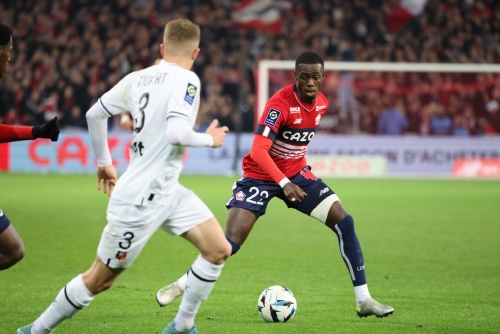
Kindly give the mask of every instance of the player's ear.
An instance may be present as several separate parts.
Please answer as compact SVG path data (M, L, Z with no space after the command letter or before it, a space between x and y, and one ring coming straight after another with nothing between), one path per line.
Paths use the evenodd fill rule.
M160 44L160 53L162 56L163 58L164 54L164 50L165 48L164 44Z
M195 60L199 54L200 50L200 48L197 48L193 51L192 56L192 60Z

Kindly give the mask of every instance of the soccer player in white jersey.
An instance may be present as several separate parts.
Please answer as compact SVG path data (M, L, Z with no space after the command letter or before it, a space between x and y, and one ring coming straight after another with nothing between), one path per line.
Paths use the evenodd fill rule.
M227 127L216 128L217 121L213 122L205 133L197 133L192 129L198 112L200 97L200 80L190 69L199 52L200 28L187 19L170 21L165 28L163 43L160 49L163 59L159 64L128 75L102 97L87 113L91 141L98 161L97 180L97 189L111 196L107 211L107 225L102 234L95 261L86 272L77 276L62 288L54 301L39 318L31 324L17 330L18 334L42 334L49 333L64 320L72 317L91 302L95 295L111 287L120 274L131 265L154 232L160 228L173 235L181 235L199 249L200 254L191 267L189 272L186 291L175 319L161 333L198 333L194 322L194 318L203 300L207 298L221 272L224 262L231 253L231 247L225 237L221 227L209 209L195 194L178 183L178 178L182 168L182 159L185 146L204 147L221 147L225 139ZM131 148L131 161L126 171L118 181L107 144L107 117L118 114L127 109L133 116L135 125Z

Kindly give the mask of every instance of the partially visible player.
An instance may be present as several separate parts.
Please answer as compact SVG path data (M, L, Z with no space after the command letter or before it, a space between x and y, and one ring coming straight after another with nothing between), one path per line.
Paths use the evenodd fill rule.
M0 271L9 268L20 261L24 257L25 253L24 243L4 212L0 209ZM58 118L54 118L42 126L10 126L0 124L0 143L3 143L22 140L32 140L38 138L51 138L53 142L58 140L59 128L56 122ZM12 48L12 30L5 25L0 24L0 79L7 69L7 64L10 59Z
M269 100L259 121L251 150L243 159L243 178L233 185L233 195L226 205L229 209L225 234L232 247L233 256L245 241L258 218L264 215L269 202L274 196L284 201L287 206L314 218L323 223L337 235L341 254L346 265L355 290L357 314L361 317L373 315L383 317L393 313L394 308L380 304L371 298L367 285L364 260L359 242L355 232L353 218L345 210L338 197L322 180L317 178L306 163L305 154L309 143L313 137L322 117L328 109L328 101L320 90L324 77L324 60L314 52L306 52L297 58L295 66L296 83L281 89ZM157 300L161 307L167 305L184 292L186 279L185 275L176 282L162 288L157 294Z
M228 127L216 128L217 121L213 121L205 133L198 133L193 130L200 102L200 81L197 75L190 70L199 52L200 28L189 20L180 19L169 22L165 28L163 42L160 48L163 60L157 65L129 74L103 96L87 113L87 118L92 145L98 161L97 178L97 189L111 196L107 210L107 225L102 234L95 261L86 272L75 277L61 290L54 301L34 323L18 329L17 334L46 334L55 329L63 320L71 318L91 302L95 295L111 287L120 274L134 262L151 236L160 228L173 235L181 235L198 248L200 254L189 270L186 292L174 320L161 333L198 333L193 320L203 300L207 299L221 271L226 259L231 253L231 247L224 236L223 230L207 206L191 191L179 184L178 180L182 167L182 160L185 146L202 147L219 147L223 145ZM112 162L107 142L107 117L120 114L124 109L130 111L135 121L131 147L131 159L127 169L117 183L117 174Z

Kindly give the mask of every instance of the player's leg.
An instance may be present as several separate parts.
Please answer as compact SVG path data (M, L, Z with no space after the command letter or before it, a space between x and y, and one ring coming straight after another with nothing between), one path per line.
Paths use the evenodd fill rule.
M233 195L227 203L228 210L228 214L225 233L227 240L231 245L231 256L236 254L247 238L258 218L265 213L268 203L275 195L281 191L279 185L253 179L244 178L234 183L233 188ZM175 282L161 288L157 294L157 302L161 307L169 305L171 303L184 292L187 279L187 272Z
M57 327L64 320L73 317L91 302L95 295L111 287L120 274L134 262L147 242L163 221L156 222L153 217L156 207L141 207L121 202L112 198L109 203L107 212L108 223L104 230L98 247L97 256L91 267L85 272L77 276L61 289L53 302L34 323L18 330L18 333L29 333L30 329L33 333L42 334L49 333Z
M346 265L355 290L358 315L363 316L371 315L384 316L391 314L395 310L391 307L382 305L373 300L369 293L367 285L363 255L354 227L354 221L351 215L347 213L338 197L322 180L317 178L307 166L301 172L294 177L291 181L301 187L308 195L299 203L290 203L284 196L280 196L290 208L292 207L320 221L330 228L337 236L341 255Z
M169 326L175 327L164 333L173 333L185 331L190 331L194 326L194 319L202 302L207 299L219 276L226 260L231 255L231 247L224 236L221 228L214 216L202 224L195 227L182 236L191 242L201 252L187 273L185 291L177 314L173 323Z
M25 251L23 242L21 238L5 214L0 210L0 270L3 270L9 268L20 261L24 257Z
M98 256L92 265L86 272L75 277L66 285L62 288L52 303L32 324L18 330L18 334L31 333L43 334L50 333L62 322L66 319L72 318L92 301L95 295L111 287L120 274L126 269L123 268L113 269L106 266Z
M247 210L234 207L229 208L225 234L227 240L231 246L231 256L237 252L248 236L253 226L257 219L255 215ZM156 300L161 307L169 305L177 298L183 294L187 283L188 271L175 282L163 287L158 291Z
M173 235L180 235L192 243L199 250L200 254L194 262L188 272L185 291L177 315L163 333L176 333L181 332L196 333L197 331L194 325L194 319L202 302L207 299L220 274L226 259L230 256L231 248L225 237L220 225L206 205L191 191L179 185L176 190L179 199L175 206L175 210L169 216L162 228Z
M360 317L364 317L372 315L379 317L388 316L394 312L394 308L390 306L386 306L379 303L372 298L369 292L366 277L364 260L360 244L355 231L354 224L354 220L352 216L348 215L337 196L337 199L331 206L328 212L325 224L337 234L341 254L349 272L354 287L356 298L357 312Z

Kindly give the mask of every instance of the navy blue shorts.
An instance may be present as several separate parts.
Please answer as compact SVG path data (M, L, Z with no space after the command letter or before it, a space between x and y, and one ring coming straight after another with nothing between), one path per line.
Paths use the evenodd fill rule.
M10 222L6 215L4 214L2 210L0 210L0 233L1 233L7 229L10 224Z
M233 195L226 205L227 208L234 207L242 208L251 212L258 218L265 214L266 209L269 202L272 198L276 197L284 201L288 208L293 208L305 214L310 215L313 210L326 198L334 193L324 182L313 174L310 166L306 166L296 175L289 180L298 186L308 194L301 202L297 203L288 201L285 196L282 188L273 181L266 181L250 178L244 178L236 182L233 187Z

